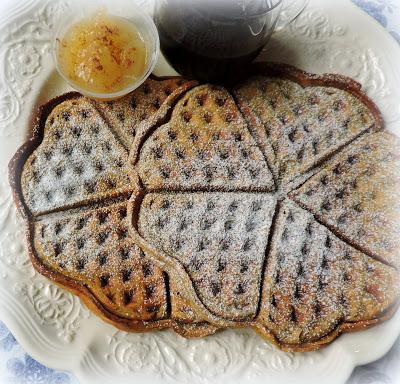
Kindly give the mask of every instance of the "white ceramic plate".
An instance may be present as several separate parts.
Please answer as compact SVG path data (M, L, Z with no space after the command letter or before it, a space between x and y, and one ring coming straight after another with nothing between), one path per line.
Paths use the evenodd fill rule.
M387 352L400 333L400 311L392 320L368 330L342 336L326 348L316 352L297 354L284 353L271 346L250 330L233 331L229 330L204 339L186 340L169 331L156 332L145 334L126 334L106 324L88 312L78 299L35 273L30 264L24 242L24 229L14 207L7 179L6 165L16 149L26 137L32 112L35 106L68 89L55 71L49 50L49 39L55 24L70 0L22 0L17 2L3 1L0 6L0 59L3 64L0 71L0 320L4 321L22 345L34 358L53 368L72 371L82 383L116 383L126 382L157 383L176 382L207 383L222 382L249 383L321 383L344 383L355 366L375 360ZM294 24L276 34L263 56L268 59L287 62L312 72L337 72L351 76L360 81L382 110L387 128L395 132L400 133L400 48L381 26L347 0L312 0L308 9ZM157 68L157 74L170 74L166 65L161 63Z

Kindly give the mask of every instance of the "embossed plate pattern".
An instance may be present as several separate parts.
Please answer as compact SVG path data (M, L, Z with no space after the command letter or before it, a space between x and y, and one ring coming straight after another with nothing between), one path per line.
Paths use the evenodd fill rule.
M0 55L2 62L0 77L0 319L6 323L26 350L40 361L51 367L73 371L81 383L102 382L188 382L197 383L231 381L239 383L318 383L323 376L326 383L344 383L354 367L379 358L388 350L400 332L400 313L386 323L366 331L345 335L321 351L301 354L292 354L280 352L249 330L235 331L229 330L204 339L186 340L168 331L139 334L127 334L117 330L90 314L77 298L57 287L34 272L28 259L24 241L24 229L14 207L6 176L6 164L15 150L26 138L32 109L45 100L68 89L55 72L50 56L49 38L58 18L73 0L24 0L11 4L0 16ZM312 72L337 72L354 77L360 81L382 110L387 128L400 134L400 79L400 48L379 25L346 0L312 0L308 9L294 24L275 34L263 57L272 60L285 61ZM170 70L162 62L157 68L157 74L169 74Z

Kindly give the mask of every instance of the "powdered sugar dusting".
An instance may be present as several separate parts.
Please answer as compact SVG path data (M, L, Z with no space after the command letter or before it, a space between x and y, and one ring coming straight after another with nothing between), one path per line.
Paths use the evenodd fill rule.
M160 319L167 316L166 287L162 271L152 263L133 241L128 232L127 203L123 202L102 208L84 210L80 209L44 218L35 224L35 246L42 256L44 262L61 273L87 285L90 289L103 304L122 316L133 319L142 320Z
M117 133L125 147L129 149L138 131L139 125L144 121L148 119L158 111L167 97L185 82L183 78L168 79L160 81L149 79L148 78L143 85L126 96L117 100L105 102L97 102L96 105L104 114L113 129Z
M156 130L146 141L141 150L137 168L141 178L148 189L156 189L163 188L172 189L215 188L225 190L237 189L258 190L273 190L274 184L271 174L261 152L252 138L242 117L228 92L222 88L205 85L196 88L188 92L179 102L175 108L170 121Z
M145 238L170 256L178 259L189 273L200 298L212 312L224 318L239 320L253 317L256 313L264 258L275 205L275 197L265 194L225 193L153 193L146 195L141 207L139 219L139 229Z
M275 157L271 162L276 168L277 172L284 181L289 181L310 168L341 146L345 144L358 135L374 126L374 117L365 104L348 92L332 87L312 86L304 88L298 84L290 80L265 77L256 77L248 80L236 91L240 98L246 102L262 123L264 132L259 133L271 144Z
M339 239L326 228L317 222L311 214L287 199L280 207L272 242L265 279L260 318L282 343L298 344L317 340L330 333L342 322L358 321L378 317L382 311L394 303L398 296L399 282L397 272L392 268L382 264L357 251Z
M355 144L339 155L323 170L313 177L294 193L295 199L319 216L323 222L334 228L353 243L379 258L398 267L400 266L398 255L400 248L400 201L399 197L400 183L400 141L397 137L386 132L379 132L363 137Z
M45 124L43 141L30 157L25 165L22 176L23 191L26 203L34 214L40 214L54 209L58 209L109 193L128 191L131 185L128 176L127 153L112 134L105 122L87 99L81 98L65 101L56 107L49 116Z

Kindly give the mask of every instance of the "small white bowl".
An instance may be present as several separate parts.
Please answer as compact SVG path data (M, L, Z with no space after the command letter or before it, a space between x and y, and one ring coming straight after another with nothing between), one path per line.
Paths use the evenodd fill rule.
M60 21L54 37L52 41L52 51L53 57L57 70L63 78L72 88L85 95L92 98L109 100L118 98L124 96L138 87L148 78L157 62L160 51L160 45L158 31L151 17L143 10L136 6L132 0L115 0L109 1L87 0L83 1L79 0L74 0L68 10L64 12ZM93 92L83 89L72 81L63 71L58 60L58 52L60 41L71 26L80 21L94 15L98 10L103 10L108 14L114 16L121 17L133 24L141 35L145 43L147 54L146 67L142 76L133 83L118 92L108 93L99 93Z

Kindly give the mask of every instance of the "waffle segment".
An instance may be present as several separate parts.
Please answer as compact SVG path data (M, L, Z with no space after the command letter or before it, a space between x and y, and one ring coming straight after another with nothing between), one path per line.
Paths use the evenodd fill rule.
M379 123L373 113L361 99L345 90L330 86L316 86L312 83L305 86L291 79L262 76L258 76L247 80L236 90L236 94L242 105L243 109L255 115L258 124L253 127L260 143L280 179L284 182L288 182L312 168L339 149L364 132L378 128Z
M316 215L321 221L350 242L374 257L398 268L400 267L399 251L400 247L400 201L399 197L400 183L400 139L386 131L365 136L352 146L335 157L331 163L292 194L293 198Z
M399 275L395 269L377 261L356 250L338 238L330 231L316 221L312 214L304 210L291 201L287 200L281 205L277 219L266 270L262 297L261 310L258 320L268 328L282 344L293 347L320 340L340 328L343 323L352 323L373 321L381 316L398 301Z
M24 200L30 211L35 215L43 214L50 211L63 209L113 195L127 193L131 190L128 174L128 154L111 132L105 122L88 99L81 97L75 97L57 105L48 116L44 124L43 140L26 162L21 176L22 190Z
M138 153L137 170L144 185L151 190L167 189L172 190L214 189L219 190L265 190L269 191L274 189L274 181L263 156L249 132L246 124L228 92L222 88L208 85L203 85L195 88L187 93L177 104L169 122L151 132Z
M49 267L87 286L101 303L110 310L119 315L130 319L141 320L151 320L167 318L167 298L165 276L133 241L128 232L127 219L127 203L123 202L104 207L85 210L81 209L47 216L35 223L34 238L34 243L38 258Z
M170 257L178 259L184 266L191 279L200 299L209 310L219 317L238 320L250 319L256 315L261 277L269 231L276 201L273 196L258 194L232 193L179 193L175 194L153 193L145 196L140 209L138 228L143 237Z

